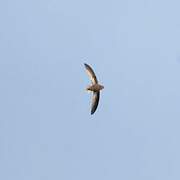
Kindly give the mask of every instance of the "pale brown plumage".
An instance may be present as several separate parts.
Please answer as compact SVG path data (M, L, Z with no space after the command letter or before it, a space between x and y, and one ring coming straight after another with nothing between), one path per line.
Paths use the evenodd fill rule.
M91 83L92 85L87 87L87 89L85 89L93 92L92 100L91 109L91 114L93 114L96 110L99 102L100 94L100 90L101 90L105 87L99 84L98 83L97 77L96 76L93 70L89 65L85 63L86 64L84 64L88 75L91 81Z

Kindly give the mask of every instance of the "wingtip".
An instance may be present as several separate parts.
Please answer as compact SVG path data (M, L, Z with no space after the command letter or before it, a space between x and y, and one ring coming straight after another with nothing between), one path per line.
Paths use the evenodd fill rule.
M88 67L88 64L86 63L83 64L85 65L83 66Z
M91 115L93 115L95 111L93 109L91 112Z

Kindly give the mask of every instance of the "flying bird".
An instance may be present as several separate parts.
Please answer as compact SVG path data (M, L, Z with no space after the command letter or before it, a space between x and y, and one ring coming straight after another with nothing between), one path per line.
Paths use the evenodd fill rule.
M86 88L87 91L89 91L93 92L92 100L91 109L91 116L96 110L99 102L100 94L100 90L101 90L105 87L99 84L96 76L93 70L88 64L84 63L84 65L86 69L88 75L91 81L91 85Z

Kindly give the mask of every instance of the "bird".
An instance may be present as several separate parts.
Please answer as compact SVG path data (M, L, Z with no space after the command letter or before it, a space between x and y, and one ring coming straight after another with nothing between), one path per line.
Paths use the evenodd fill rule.
M91 115L94 114L94 113L96 110L97 109L100 97L100 92L103 88L104 90L104 86L98 83L97 77L96 76L93 70L90 65L89 65L85 63L84 64L85 68L88 75L91 81L91 85L86 88L86 90L91 92L93 93L92 97L91 108Z

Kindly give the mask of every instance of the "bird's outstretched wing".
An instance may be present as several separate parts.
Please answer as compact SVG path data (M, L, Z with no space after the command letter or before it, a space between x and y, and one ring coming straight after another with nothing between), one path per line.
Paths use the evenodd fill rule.
M95 74L93 70L88 64L84 63L88 76L89 76L92 83L93 84L94 84L98 83L98 81Z
M97 92L93 92L92 100L91 111L91 115L96 111L99 101L100 96L100 92L99 91Z

